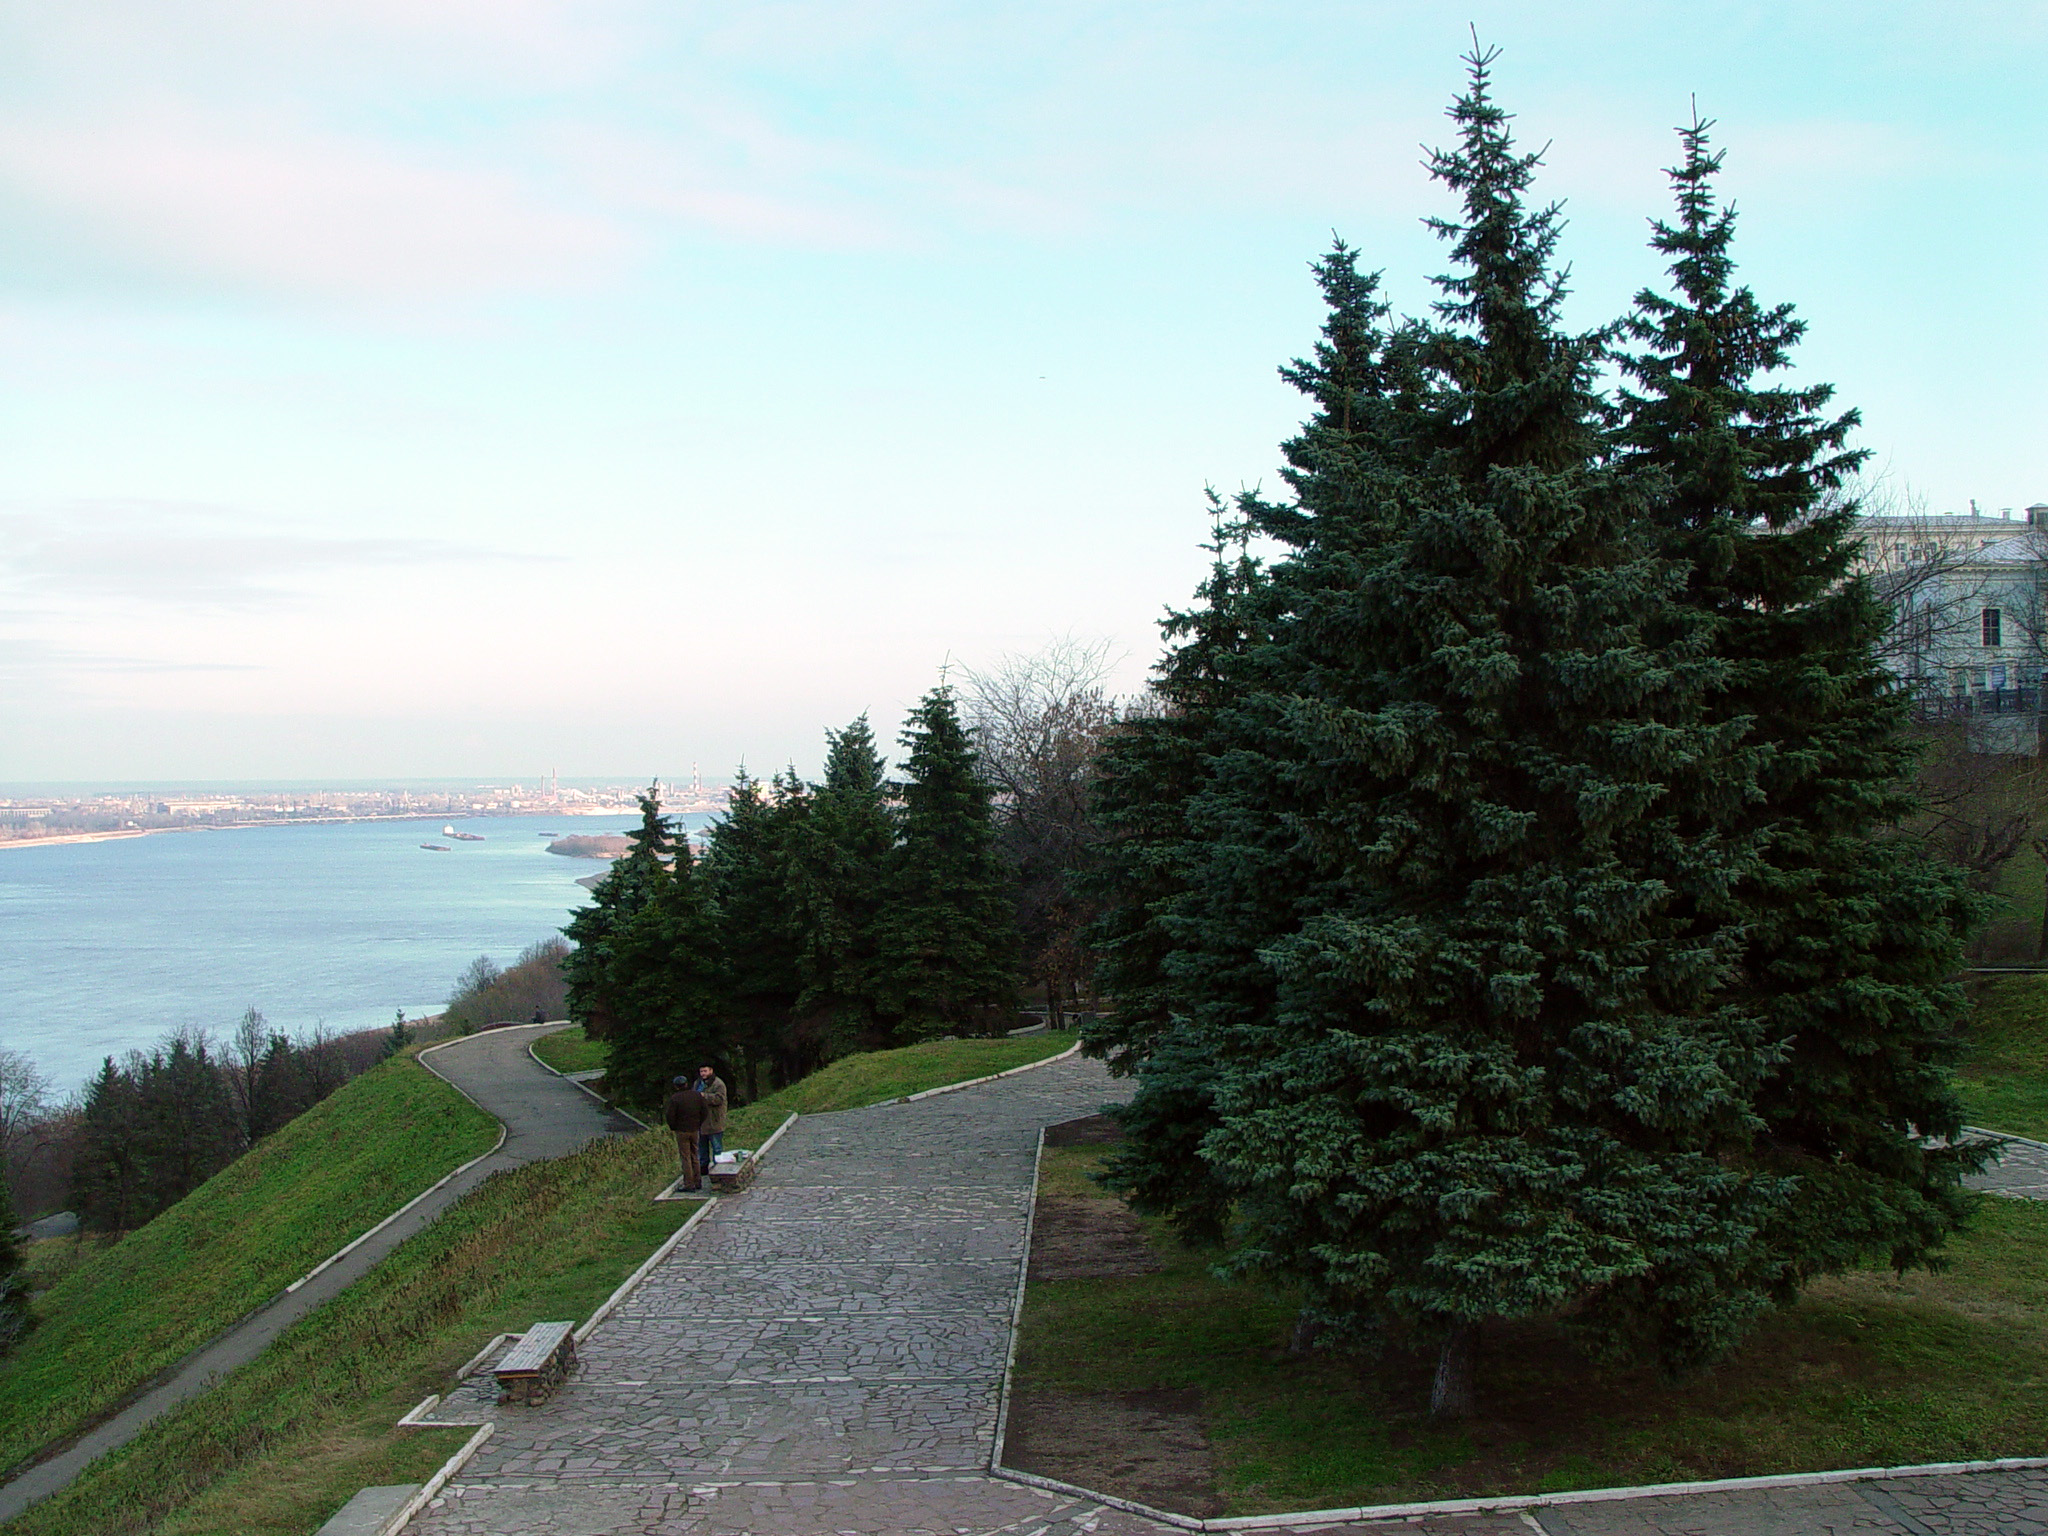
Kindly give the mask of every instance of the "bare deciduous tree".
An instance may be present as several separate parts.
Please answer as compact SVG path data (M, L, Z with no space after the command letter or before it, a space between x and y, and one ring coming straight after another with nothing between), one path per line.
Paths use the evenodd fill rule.
M1114 662L1110 643L1065 637L1032 654L1008 656L986 672L968 672L963 689L964 712L975 733L982 771L996 788L995 815L1004 850L1018 881L1018 923L1025 940L1027 963L1045 986L1051 1022L1062 1023L1065 1005L1083 994L1093 970L1081 935L1094 910L1077 886L1101 834L1090 809L1090 784L1097 745L1121 714L1105 685Z

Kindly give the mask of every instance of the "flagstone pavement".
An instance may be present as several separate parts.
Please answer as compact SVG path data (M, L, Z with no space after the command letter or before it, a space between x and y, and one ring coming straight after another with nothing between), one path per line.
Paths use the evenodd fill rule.
M1122 1509L989 1476L1021 1270L1039 1127L1094 1113L1118 1091L1097 1063L1070 1059L1005 1079L910 1103L802 1118L776 1146L752 1191L722 1200L581 1347L581 1368L546 1405L496 1409L485 1376L454 1398L496 1426L479 1453L406 1528L408 1536L738 1536L967 1536L1147 1536L1170 1529ZM1373 1525L1435 1536L1768 1536L1829 1532L1949 1536L2048 1532L2048 1473L2012 1472L1577 1505ZM2037 1167L2013 1171L2011 1183L2040 1181Z

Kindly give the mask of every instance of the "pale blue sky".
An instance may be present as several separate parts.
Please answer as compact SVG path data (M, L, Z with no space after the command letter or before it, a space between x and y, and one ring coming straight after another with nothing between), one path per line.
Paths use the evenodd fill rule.
M641 773L815 764L820 730L868 709L885 736L947 658L973 667L1063 634L1114 641L1132 686L1157 648L1152 621L1196 579L1203 485L1267 484L1300 405L1273 370L1310 344L1319 313L1305 266L1340 230L1412 310L1442 258L1418 221L1447 207L1420 169L1421 143L1442 143L1469 19L1502 53L1496 81L1527 145L1553 144L1539 192L1566 200L1575 322L1606 320L1658 269L1643 240L1692 97L1721 124L1747 279L1812 322L1803 367L1865 413L1864 444L1937 510L2043 501L2045 5L1161 5L643 4L620 0L20 0L0 11L0 774L1 779Z

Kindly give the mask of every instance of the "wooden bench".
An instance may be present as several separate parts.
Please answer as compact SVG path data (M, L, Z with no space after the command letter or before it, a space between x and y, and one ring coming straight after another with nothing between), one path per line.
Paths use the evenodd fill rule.
M516 1403L532 1406L546 1401L576 1365L574 1322L558 1321L533 1324L512 1346L493 1369L501 1391L499 1403Z

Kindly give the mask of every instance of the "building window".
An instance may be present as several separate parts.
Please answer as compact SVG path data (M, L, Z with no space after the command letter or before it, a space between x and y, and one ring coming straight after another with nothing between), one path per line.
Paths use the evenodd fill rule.
M1989 667L1989 687L1994 691L2003 691L2007 685L2007 667L2003 664L1997 664Z
M1981 625L1982 643L1985 647L1999 647L2002 643L2002 611L1997 608L1985 608L1982 613Z

